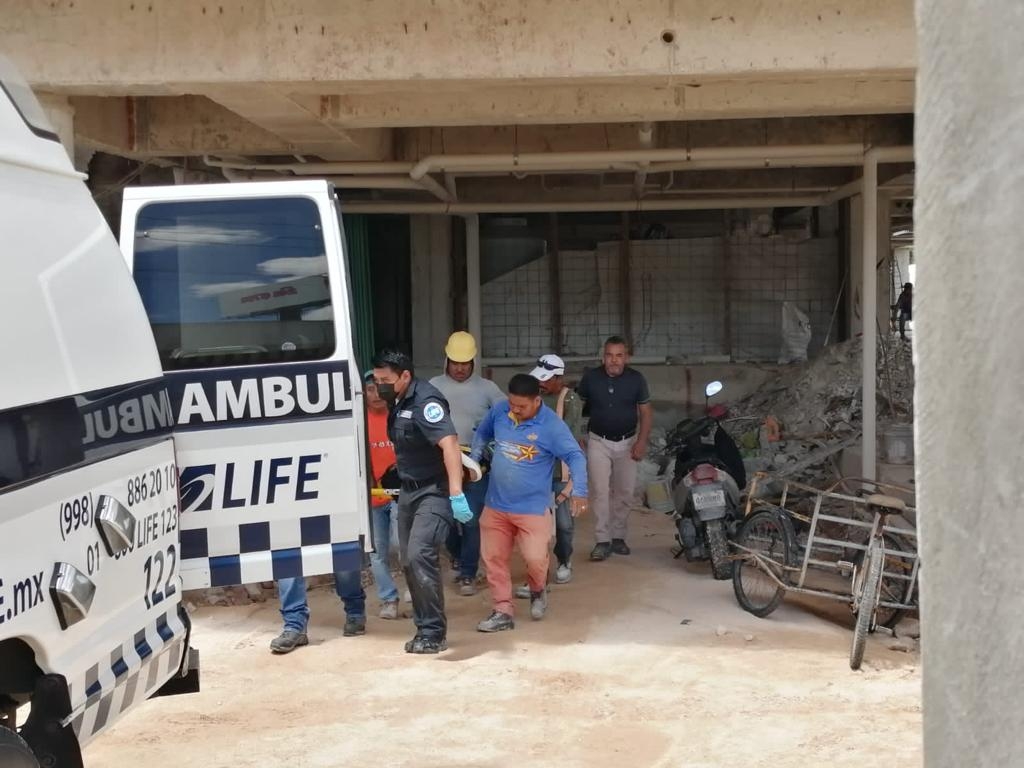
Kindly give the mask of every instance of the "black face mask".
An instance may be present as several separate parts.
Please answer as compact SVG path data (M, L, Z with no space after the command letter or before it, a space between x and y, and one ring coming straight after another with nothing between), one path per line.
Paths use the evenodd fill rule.
M379 383L377 386L378 395L390 406L394 406L394 405L398 398L398 394L393 383Z

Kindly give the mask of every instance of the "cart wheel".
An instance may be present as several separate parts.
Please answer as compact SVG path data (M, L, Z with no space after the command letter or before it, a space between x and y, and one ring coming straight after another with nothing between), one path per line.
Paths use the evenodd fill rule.
M878 543L873 543L870 547L866 575L861 581L860 597L855 629L850 655L850 669L855 670L860 668L863 658L867 637L873 622L884 562L884 553Z
M741 548L733 569L733 585L736 598L742 608L753 615L763 618L772 613L782 601L786 590L766 570L784 583L788 583L788 574L784 567L795 565L795 534L791 521L783 514L770 510L762 510L750 516L743 524L736 537L736 544ZM756 560L746 550L750 550L762 559Z
M731 577L733 570L733 563L729 555L729 547L723 523L720 519L706 523L705 529L712 568L713 578L717 580L725 580Z

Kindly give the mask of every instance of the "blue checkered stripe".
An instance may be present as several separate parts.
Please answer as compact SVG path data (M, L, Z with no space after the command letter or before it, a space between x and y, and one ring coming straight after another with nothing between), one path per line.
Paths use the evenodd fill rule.
M135 705L144 701L180 669L186 646L186 628L176 610L162 614L153 622L110 650L109 654L86 670L85 674L68 682L72 711L63 724L72 726L80 744L84 745Z
M346 520L346 528L351 529L351 518L339 515L320 515L307 517L190 529L185 527L185 515L180 535L183 575L187 574L185 588L191 589L272 581L290 577L302 577L358 569L362 566L362 545L357 541L338 543L332 535L332 529L342 530L342 521Z

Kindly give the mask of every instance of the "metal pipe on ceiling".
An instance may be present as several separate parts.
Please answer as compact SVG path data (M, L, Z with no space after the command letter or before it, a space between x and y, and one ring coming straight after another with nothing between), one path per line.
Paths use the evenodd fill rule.
M416 163L387 161L276 163L263 164L229 161L204 155L204 161L208 166L238 170L290 172L300 175L409 174L411 178L418 180L435 171L461 172L488 171L495 172L577 170L615 170L636 171L644 164L650 164L649 172L673 170L672 163L678 169L702 169L763 167L793 167L804 165L860 164L863 160L863 146L859 144L827 144L823 145L799 145L655 149L491 154L431 155Z
M342 213L379 214L407 214L458 215L478 213L591 212L705 210L744 208L803 207L822 205L822 196L776 197L736 197L669 200L578 201L570 202L471 202L437 203L407 202L342 202Z
M356 174L408 174L414 165L410 162L389 161L306 162L302 163L259 163L230 161L216 158L205 154L202 161L211 167L233 169L233 170L291 172L301 175L312 175L319 176L341 174L349 175Z
M765 160L810 157L827 158L863 154L863 144L836 144L832 145L802 145L689 148L626 150L492 154L431 155L419 160L409 173L412 178L418 179L432 172L442 171L451 172L486 169L496 166L517 170L530 169L603 167L610 162L641 164L665 162L685 162L701 160Z

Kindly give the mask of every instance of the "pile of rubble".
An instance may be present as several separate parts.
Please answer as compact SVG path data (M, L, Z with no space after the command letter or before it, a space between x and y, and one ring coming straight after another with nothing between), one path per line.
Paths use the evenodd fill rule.
M819 356L806 363L784 368L749 397L732 408L734 418L727 426L740 443L752 470L763 470L813 484L835 480L838 474L838 455L843 449L859 442L862 423L862 341L855 339L826 347ZM883 339L878 348L877 383L877 411L880 421L912 423L914 378L910 345Z

